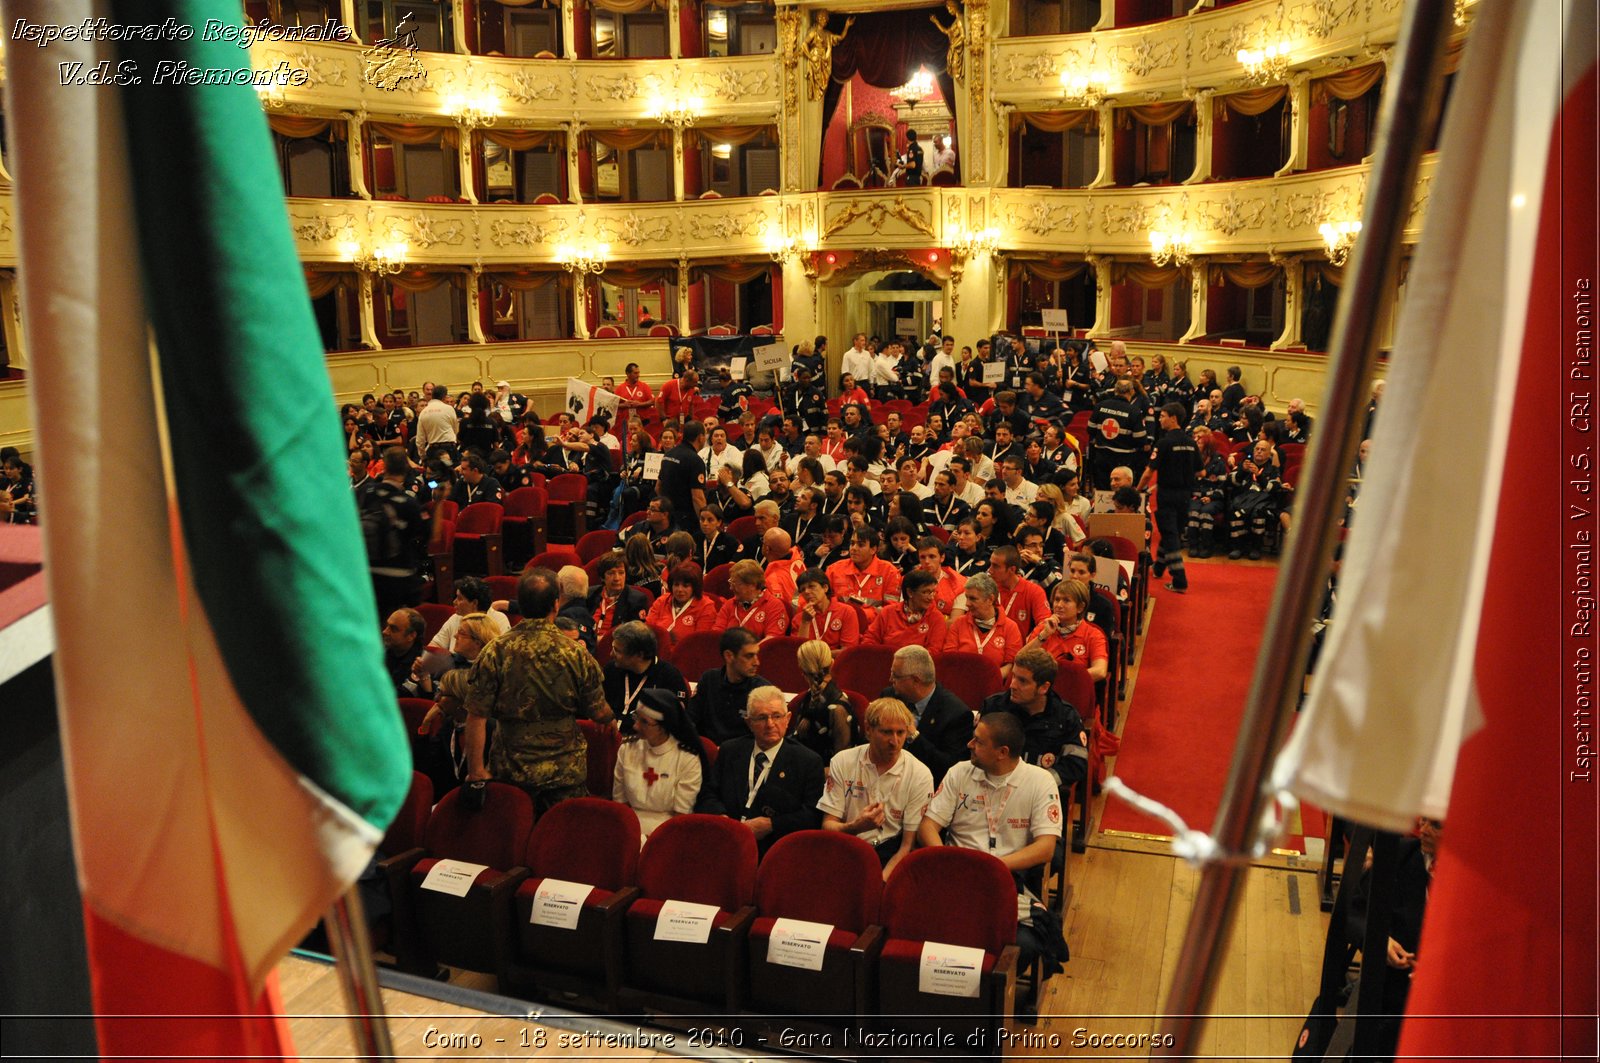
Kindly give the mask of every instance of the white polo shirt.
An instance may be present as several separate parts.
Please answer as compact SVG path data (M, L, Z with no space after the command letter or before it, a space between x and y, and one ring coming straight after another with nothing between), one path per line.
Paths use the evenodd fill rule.
M1036 500L1038 496L1038 486L1030 481L1023 478L1015 488L1007 486L1005 490L1006 501L1013 506L1024 507Z
M1063 816L1057 784L1046 769L1022 762L1007 776L993 777L969 761L955 765L948 771L924 815L950 830L951 843L1002 857L1018 851L1042 836L1061 837ZM1019 918L1028 918L1030 901L1025 893L1019 896Z
M874 845L897 837L907 830L915 831L919 826L934 790L931 771L911 754L902 750L894 765L887 771L881 771L870 761L869 746L865 744L849 748L834 755L828 764L825 791L817 807L822 812L847 822L857 817L869 805L882 802L886 819L882 826L857 836Z

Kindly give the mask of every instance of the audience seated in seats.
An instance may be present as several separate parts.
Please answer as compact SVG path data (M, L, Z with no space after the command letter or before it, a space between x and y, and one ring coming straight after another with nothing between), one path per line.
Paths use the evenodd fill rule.
M918 833L922 846L950 845L988 852L1000 859L1019 881L1017 942L1019 951L1018 970L1025 970L1044 952L1059 957L1064 950L1057 923L1054 942L1040 933L1035 920L1050 918L1031 893L1021 886L1020 874L1049 863L1062 833L1063 816L1056 782L1047 771L1022 759L1026 739L1020 721L1010 713L995 712L984 715L972 734L970 760L955 765L948 771L923 817Z
M855 528L850 538L848 556L827 566L827 574L835 598L844 603L861 606L869 623L882 606L899 600L901 577L897 568L877 555L882 538L877 531L869 526Z
M1019 719L1025 736L1022 759L1047 770L1063 793L1087 774L1088 738L1087 729L1077 708L1064 700L1052 688L1058 669L1056 660L1042 649L1031 647L1018 654L1007 688L991 696L985 701L980 714L1009 713Z
M1016 537L1016 545L1020 561L1019 570L1022 578L1041 588L1047 597L1055 585L1062 577L1062 558L1049 558L1045 553L1043 534L1038 527L1026 526L1018 530Z
M743 721L748 733L719 744L718 757L701 795L696 811L726 816L740 821L751 831L762 853L777 839L794 831L817 828L820 824L818 804L823 794L824 761L801 743L784 740L789 714L785 695L775 687L763 685L749 692Z
M1260 559L1268 544L1269 527L1278 523L1281 506L1282 482L1271 443L1263 440L1255 443L1248 455L1242 458L1232 475L1232 484L1230 524L1232 548L1227 556L1236 561L1247 552L1251 560Z
M416 680L412 676L414 664L422 652L422 641L427 626L419 611L403 607L392 612L387 619L381 633L385 654L384 663L397 695L401 697L421 696Z
M860 741L853 710L848 697L838 686L832 675L833 655L827 642L812 640L802 644L796 652L796 662L807 683L807 691L791 706L792 716L789 737L810 748L825 760Z
M1043 589L1038 585L1022 577L1020 552L1012 545L997 547L990 555L988 573L996 584L1001 611L1015 623L1020 631L1032 631L1049 616L1051 609Z
M1119 614L1115 603L1100 585L1093 582L1092 576L1095 565L1095 555L1080 552L1068 559L1068 579L1082 582L1089 591L1089 603L1083 618L1093 624L1104 634L1115 630L1114 618Z
M761 564L752 560L741 560L734 564L729 574L729 580L732 596L722 605L711 630L724 631L734 627L741 627L752 632L760 638L787 634L789 615L784 603L765 591L765 576Z
M976 519L968 518L959 523L947 548L946 557L947 566L958 576L968 577L987 570L989 563L988 547L980 537Z
M823 641L832 651L847 648L860 643L859 616L853 606L832 600L832 586L828 578L814 569L801 573L797 585L798 606L790 626L790 633L796 637Z
M631 807L640 819L641 841L669 817L694 811L707 770L705 751L676 691L649 688L642 691L634 705L634 712L620 723L624 739L616 755L612 798Z
M627 584L650 596L652 601L664 593L661 567L649 537L644 534L625 538L622 552L625 564Z
M559 597L557 618L568 620L576 627L579 639L592 654L596 651L596 641L594 611L589 604L589 583L587 571L578 565L565 565L558 572Z
M818 807L823 814L822 829L840 831L862 838L877 850L885 881L914 845L920 822L935 789L931 771L904 748L915 726L910 710L897 698L878 698L868 706L866 717L866 743L839 751L829 760L824 792Z
M645 689L670 690L681 699L688 699L688 686L676 664L658 657L659 648L655 634L649 626L640 620L617 625L611 636L611 660L603 667L603 686L607 702L616 716L621 720L631 715L638 698Z
M966 610L950 622L941 652L964 652L981 654L996 665L1004 679L1009 677L1013 661L1024 642L1017 624L999 611L997 585L990 574L980 573L965 582Z
M429 709L418 729L420 736L427 741L422 748L430 751L426 764L420 763L415 766L428 774L434 785L434 794L441 795L452 786L466 780L468 768L464 744L467 716L464 705L467 693L468 667L462 666L445 671L437 681L437 703ZM458 640L471 637L472 625L466 625L458 635ZM482 646L468 647L474 661L481 651Z
M666 542L675 530L673 503L664 498L653 498L647 505L644 519L631 526L628 530L628 539L643 537L649 544L653 553L658 556L663 556L666 551Z
M967 745L973 734L974 711L937 683L934 660L928 650L920 646L908 646L895 651L890 676L891 686L880 693L881 697L896 697L907 705L915 717L914 731L906 749L930 769L937 784L953 764L961 761L967 753Z
M967 579L945 565L945 547L935 536L925 536L916 541L918 568L938 577L935 593L935 607L949 619L957 616L968 607L963 594Z
M648 609L650 601L645 592L627 585L627 572L626 563L621 552L614 550L599 559L595 567L601 585L590 591L586 604L592 618L592 628L597 644L603 644L619 625L642 619Z
M503 503L504 493L501 483L490 474L488 462L485 456L474 451L467 454L458 467L459 477L450 496L461 508L480 502Z
M818 534L814 535L805 548L803 556L808 568L826 570L835 564L848 564L846 541L849 525L844 516L834 514L818 518Z
M1092 678L1098 681L1105 679L1108 672L1109 652L1105 634L1085 618L1089 603L1089 587L1078 580L1068 579L1058 584L1052 596L1053 614L1031 632L1027 645L1044 649L1060 663L1072 658L1084 665Z
M704 572L708 573L722 564L730 564L740 557L740 548L734 537L726 533L724 515L721 506L707 505L697 515L699 533L696 539L694 558Z
M454 613L429 640L425 652L451 653L457 629L465 616L477 613L486 614L491 630L491 638L509 630L512 624L506 613L495 605L506 606L505 602L496 603L491 588L485 580L477 577L464 577L456 581L452 605Z
M698 681L692 704L692 718L698 732L719 745L749 732L743 720L750 691L772 684L759 674L759 638L750 631L736 627L722 633L719 646L724 662L722 667L706 671Z
M797 579L807 570L801 551L793 546L789 532L779 526L768 529L761 537L760 552L757 559L763 564L765 581L768 591L791 608L796 604L798 594Z
M648 623L667 632L674 645L683 638L698 632L714 630L717 607L703 595L703 576L698 564L684 563L672 569L668 582L668 593L657 599L649 609L646 618Z
M942 651L946 640L946 621L943 613L934 605L939 579L932 574L918 569L906 577L901 589L902 601L890 603L879 610L862 640L864 645L884 645L898 648L910 645L922 646L930 651Z

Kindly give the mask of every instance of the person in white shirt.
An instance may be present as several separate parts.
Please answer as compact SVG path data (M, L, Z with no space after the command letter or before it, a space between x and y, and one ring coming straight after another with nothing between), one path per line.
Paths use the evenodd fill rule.
M726 430L719 424L715 429L708 432L709 445L697 453L704 464L708 483L718 477L722 467L730 468L737 478L742 476L743 464L743 452L729 444Z
M934 789L931 771L902 747L916 731L913 715L903 702L895 698L880 698L869 704L866 715L867 743L848 748L834 755L828 765L824 794L817 807L823 812L823 829L846 832L862 838L877 849L885 881L902 858L912 850L923 815Z
M416 435L417 453L419 459L426 460L429 448L437 444L449 444L453 446L457 441L458 413L448 402L448 387L436 384L431 391L431 399L418 415Z
M954 375L956 364L954 353L955 342L953 337L947 336L943 338L940 350L934 355L929 364L928 371L928 381L938 382L940 369L949 368Z
M881 400L884 394L878 389L899 387L898 358L887 350L881 350L871 358L871 381L873 390L878 391L878 396Z
M804 439L802 453L794 456L789 460L788 467L791 476L797 474L801 460L808 457L817 459L825 473L832 471L836 468L837 464L834 459L823 452L823 446L821 437L814 433L808 433Z
M917 829L922 846L952 845L990 853L1016 874L1049 864L1062 834L1063 816L1057 784L1047 770L1021 760L1026 739L1019 718L1005 711L982 715L968 744L972 760L950 767ZM1034 897L1024 888L1018 895L1018 970L1025 969L1046 949L1044 940L1031 924Z
M873 362L873 355L867 348L867 341L864 333L857 333L853 338L852 346L842 355L841 377L848 375L864 386L872 380Z
M949 460L949 470L955 478L954 495L974 508L984 497L983 487L970 475L971 464L968 458L959 456Z
M494 608L494 596L486 581L476 577L465 577L456 581L453 604L454 612L429 642L425 652L449 653L463 617L475 613L485 613L489 624L495 636L505 633L511 626L509 618L503 611ZM508 603L501 601L499 605L503 607Z
M669 817L693 811L705 773L705 752L702 744L675 691L648 687L639 694L633 713L620 724L626 738L617 753L613 782L613 799L634 809L640 821L642 840Z
M1021 466L1022 460L1014 456L1005 458L1002 464L1002 476L1005 486L1005 498L1008 503L1019 508L1027 506L1038 498L1038 486L1023 477Z

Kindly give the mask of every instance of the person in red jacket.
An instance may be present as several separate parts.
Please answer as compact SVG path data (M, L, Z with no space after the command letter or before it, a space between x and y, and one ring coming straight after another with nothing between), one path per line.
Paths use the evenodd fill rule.
M992 576L986 573L979 573L966 581L965 590L967 610L949 623L943 652L961 652L981 654L997 666L1004 681L1009 681L1012 664L1024 641L1017 624L999 610L997 586Z
M728 576L732 596L721 606L712 629L720 632L736 626L752 631L760 638L786 634L790 617L784 603L765 592L765 576L761 564L752 560L740 560L733 565Z
M935 604L938 581L932 574L916 568L904 578L901 601L888 604L879 610L863 639L864 645L886 645L897 649L910 645L920 645L932 652L942 651L946 640L946 620Z
M997 586L999 606L1002 612L1016 623L1019 631L1032 631L1050 616L1051 610L1045 591L1038 585L1021 577L1022 564L1020 553L1014 546L1006 545L991 552L988 571Z
M645 620L652 627L667 632L671 647L695 632L715 630L716 606L703 595L703 575L698 565L688 561L672 569L667 593L651 604Z
M1091 677L1097 681L1105 679L1108 672L1109 652L1105 635L1097 626L1084 619L1089 600L1089 588L1080 581L1069 579L1058 584L1052 598L1054 613L1030 634L1028 646L1041 646L1061 663L1070 658L1085 664Z
M802 573L797 582L799 606L792 620L790 634L808 640L820 640L836 651L856 645L860 642L860 620L854 605L832 600L830 582L823 573L813 570Z
M880 533L869 525L855 528L850 540L847 557L828 566L826 572L835 598L844 603L862 606L869 624L883 606L900 599L901 577L897 566L877 556L882 541Z

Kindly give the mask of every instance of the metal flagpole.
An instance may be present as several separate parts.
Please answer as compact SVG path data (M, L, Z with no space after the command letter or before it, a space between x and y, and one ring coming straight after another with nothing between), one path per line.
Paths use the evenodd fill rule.
M1228 779L1212 834L1223 860L1205 864L1167 1000L1155 1055L1196 1056L1203 1015L1213 994L1224 943L1228 940L1247 863L1227 857L1247 851L1274 796L1264 785L1293 718L1304 673L1311 628L1337 537L1337 517L1363 428L1362 412L1377 359L1377 339L1385 295L1395 274L1422 151L1437 123L1442 95L1442 65L1452 21L1453 0L1412 0L1407 7L1384 97L1378 152L1368 189L1363 227L1353 250L1349 281L1341 295L1330 353L1327 389L1297 500L1295 528L1276 586Z
M325 917L325 924L356 1042L356 1058L377 1061L393 1061L394 1055L388 1030L364 913L358 886L353 885L335 901Z

